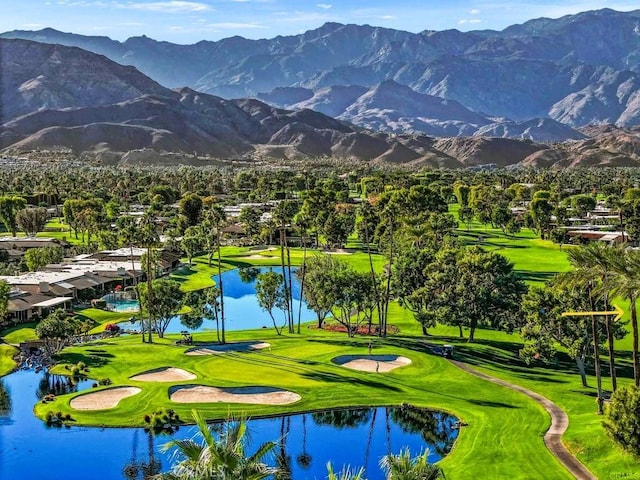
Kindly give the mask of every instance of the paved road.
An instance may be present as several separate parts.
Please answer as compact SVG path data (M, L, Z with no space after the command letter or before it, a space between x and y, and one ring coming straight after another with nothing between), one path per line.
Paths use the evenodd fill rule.
M568 451L562 442L562 437L568 426L569 422L568 417L564 411L558 406L545 397L525 388L489 375L482 373L459 361L450 360L452 364L472 375L501 386L523 393L537 402L551 415L551 425L544 437L544 442L549 451L559 460L576 479L583 480L598 480L577 458Z

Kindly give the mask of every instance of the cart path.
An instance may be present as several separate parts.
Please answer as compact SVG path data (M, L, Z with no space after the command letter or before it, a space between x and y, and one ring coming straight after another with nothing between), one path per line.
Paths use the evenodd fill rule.
M568 417L562 409L544 396L520 386L478 371L466 364L455 360L449 360L452 364L470 374L482 379L493 383L519 392L531 398L541 405L551 415L551 424L544 436L544 442L547 448L566 468L576 479L583 480L598 480L576 457L567 450L562 441L562 436L568 427L569 423Z

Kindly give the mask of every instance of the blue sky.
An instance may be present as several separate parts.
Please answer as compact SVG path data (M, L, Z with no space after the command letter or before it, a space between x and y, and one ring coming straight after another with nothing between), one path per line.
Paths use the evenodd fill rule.
M509 25L544 16L554 18L569 14L606 7L624 11L640 8L638 1L616 0L556 1L546 0L275 0L0 0L0 32L17 29L34 30L50 27L63 31L91 35L104 35L119 40L143 34L158 40L165 40L177 43L194 43L202 39L215 40L235 35L251 38L269 38L278 35L293 35L318 27L328 21L375 25L415 32L456 28L463 31L478 29L502 29Z

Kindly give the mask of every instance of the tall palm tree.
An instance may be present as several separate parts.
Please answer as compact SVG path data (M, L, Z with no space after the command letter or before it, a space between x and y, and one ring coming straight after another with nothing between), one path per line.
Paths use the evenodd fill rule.
M616 257L614 264L613 288L612 293L615 296L620 295L627 299L630 303L631 317L631 321L633 336L633 360L634 382L636 386L640 386L640 360L638 351L639 335L639 331L637 309L637 302L640 297L640 252L635 250L622 249Z
M610 293L615 283L614 265L621 254L619 250L600 243L593 243L583 247L568 251L569 260L576 270L575 275L591 282L595 298L601 298L606 309L608 306ZM612 388L614 392L617 387L617 382L615 368L615 351L612 319L610 315L605 315L605 324L607 339Z
M154 259L157 258L154 250L158 243L159 239L156 227L154 214L151 210L147 210L141 219L138 232L141 244L145 245L147 249L146 256L146 267L142 267L146 270L147 297L148 333L148 342L152 344L152 327L154 323L153 312L153 308L148 308L154 305L153 298L153 282L155 270ZM145 341L144 328L142 328L142 340ZM138 298L142 297L138 294Z
M593 273L590 269L591 261L591 256L589 252L586 248L579 248L568 251L569 262L574 266L574 270L563 273L558 276L560 283L572 288L586 289L588 293L590 308L592 312L596 309L594 299L596 295L595 290L595 283ZM599 348L598 323L595 315L591 314L592 337L594 356L594 365L597 387L597 393L598 413L603 415L603 406L602 381Z
M215 240L215 247L217 254L218 284L220 303L220 311L221 339L222 344L226 343L225 326L224 293L224 289L222 277L221 254L221 246L222 230L227 219L226 214L220 205L211 205L205 212L205 228L209 230L209 236L213 236ZM209 265L211 257L211 250L209 253Z
M589 267L593 272L594 276L599 279L598 291L601 295L604 303L604 308L608 309L609 305L610 292L614 283L614 265L620 253L619 249L613 248L601 243L594 243L587 246L588 253L590 257L590 263ZM610 372L612 387L612 391L616 392L617 386L617 380L615 368L615 351L612 318L610 315L605 315L605 323L607 339Z
M445 478L443 471L439 466L429 463L428 458L429 454L428 450L423 451L417 456L412 458L408 447L405 447L398 455L387 455L382 458L380 462L380 467L384 470L387 480L437 480Z
M172 440L163 446L163 452L176 447L176 456L181 460L172 466L171 471L157 476L157 480L259 480L267 478L277 473L277 468L269 467L264 461L265 457L273 451L277 444L276 442L266 442L259 447L254 454L248 456L246 452L247 444L247 421L228 421L223 425L220 433L216 437L204 419L198 412L194 410L193 417L198 428L198 434L203 441L198 442L193 439L179 440Z

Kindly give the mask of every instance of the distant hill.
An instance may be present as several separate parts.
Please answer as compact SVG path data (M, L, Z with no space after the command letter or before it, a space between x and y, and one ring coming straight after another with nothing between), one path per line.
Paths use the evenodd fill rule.
M269 93L257 95L259 99L277 106L294 110L309 108L372 130L387 131L397 133L418 133L441 137L466 136L486 136L515 138L546 142L553 142L587 138L582 133L551 119L533 119L519 122L506 119L493 119L471 111L456 101L417 92L392 80L388 80L369 88L355 85L326 87L313 90L300 87L281 87Z
M389 80L409 87L416 92L445 99L486 117L506 118L516 122L548 117L573 127L596 123L612 123L627 127L640 123L640 10L625 13L603 8L555 19L540 18L499 31L424 31L416 34L387 28L330 23L298 35L256 40L233 37L214 42L202 41L192 45L178 45L141 36L118 42L108 38L76 35L52 30L5 32L2 36L78 47L104 55L121 64L132 65L164 86L172 88L187 86L196 90L228 98L249 97L283 87L312 89L315 94L328 87L337 96L350 94L337 88L359 85L368 89ZM309 100L299 96L296 103ZM354 118L361 118L360 112L354 112Z
M494 121L452 101L408 91L408 87L392 82L385 82L373 87L339 87L313 92L299 89L294 92L282 90L272 93L281 98L288 97L344 111L339 120L312 109L287 110L275 107L256 99L225 99L186 88L167 89L133 68L120 65L104 57L77 48L20 40L0 39L0 87L4 121L0 127L0 148L4 154L62 148L70 151L79 158L106 163L185 163L202 164L203 160L232 159L271 161L331 157L374 164L462 168L487 164L552 166L597 165L636 165L640 157L640 129L625 129L613 126L587 127L578 132L548 119L523 122ZM474 125L493 133L500 129L524 136L556 131L558 135L578 135L582 139L559 143L544 143L506 138L470 137L437 138L420 133L387 133L359 127L341 118L348 115L350 119L370 122L372 127L382 128L385 121L416 125L414 118L433 117L430 128L446 129ZM397 110L386 109L393 104Z

